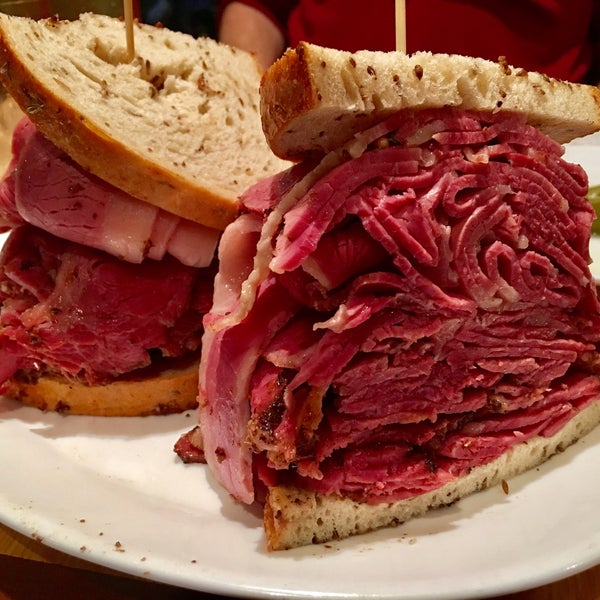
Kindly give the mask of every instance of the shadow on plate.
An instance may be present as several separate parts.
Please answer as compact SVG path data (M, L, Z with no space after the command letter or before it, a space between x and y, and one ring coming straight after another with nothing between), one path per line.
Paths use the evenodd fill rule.
M141 417L94 417L75 415L64 415L53 412L43 412L36 408L26 407L16 401L0 396L0 423L14 421L22 424L33 433L48 438L58 438L78 436L83 435L104 438L116 437L125 438L136 438L173 433L173 444L177 441L178 435L195 426L197 422L197 411L189 410L179 414Z

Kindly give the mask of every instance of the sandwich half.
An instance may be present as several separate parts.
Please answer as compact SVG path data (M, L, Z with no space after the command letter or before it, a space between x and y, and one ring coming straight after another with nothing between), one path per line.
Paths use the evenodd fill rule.
M261 74L252 56L211 40L136 23L134 32L135 58L127 60L125 25L120 19L85 13L77 21L35 20L0 15L0 82L24 112L12 137L12 160L0 185L0 226L9 233L0 256L0 392L40 408L70 414L139 415L175 412L196 406L202 319L211 302L216 264L215 250L223 228L237 216L237 196L249 185L290 165L272 154L262 134L258 90Z
M581 167L564 161L562 144L600 129L600 90L555 80L507 65L474 58L423 53L344 52L303 44L289 51L265 73L261 88L263 127L270 145L281 158L300 160L294 167L248 189L241 198L241 214L222 234L213 305L206 317L200 373L200 421L186 448L202 446L204 458L217 480L241 503L263 503L267 545L272 551L341 538L400 523L530 469L590 431L600 421L600 309L587 250L594 212L586 199L588 180Z

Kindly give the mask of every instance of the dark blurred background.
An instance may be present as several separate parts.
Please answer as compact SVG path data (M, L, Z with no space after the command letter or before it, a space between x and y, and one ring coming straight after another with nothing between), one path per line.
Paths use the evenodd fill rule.
M215 18L215 0L140 0L141 22L152 24L161 23L171 29L185 32L194 35L195 37L202 36L216 37Z

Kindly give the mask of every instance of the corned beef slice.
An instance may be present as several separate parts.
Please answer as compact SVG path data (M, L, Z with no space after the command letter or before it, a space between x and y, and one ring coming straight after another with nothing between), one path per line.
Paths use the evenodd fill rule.
M249 190L242 200L246 211L224 234L216 296L219 300L206 318L201 379L201 424L207 461L231 494L248 503L259 495L261 483L288 483L325 493L350 495L369 502L391 501L434 489L535 435L550 435L600 394L596 345L600 337L600 311L595 286L588 268L588 241L593 212L586 200L587 178L581 167L563 162L561 147L515 117L443 110L393 116L381 129L385 134L352 161L349 155L301 194L284 216L269 244L260 244L255 258L226 250L236 230L258 228L274 207L272 189L289 189L305 175L302 167ZM245 289L231 278L233 260L246 274L252 271L254 265L270 260L268 272L255 282L256 292L249 313L231 321Z
M81 377L94 384L149 365L154 356L177 357L190 356L198 351L202 333L202 317L211 303L213 270L188 267L168 256L161 261L146 261L138 265L119 260L106 253L62 240L26 224L10 233L0 256L0 385L21 368L33 376L37 373L59 373L67 377Z
M105 251L130 262L140 263L147 257L158 260L169 254L191 267L208 267L213 259L220 232L176 216L131 196L86 171L40 134L25 116L17 125L13 137L13 159L0 185L0 227L14 227L26 222L62 238Z

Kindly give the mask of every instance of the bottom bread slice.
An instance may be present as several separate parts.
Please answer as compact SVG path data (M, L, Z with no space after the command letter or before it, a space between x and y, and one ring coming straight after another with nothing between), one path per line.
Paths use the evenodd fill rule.
M437 489L412 498L389 503L369 504L336 495L325 496L291 487L277 486L269 488L264 509L264 526L269 550L282 550L344 538L390 526L398 525L433 509L449 505L470 494L488 488L537 466L590 432L600 421L600 398L573 417L563 428L551 437L536 437L516 445L492 462L472 469L468 474Z
M144 416L176 413L197 407L198 373L198 362L193 360L190 364L177 368L167 368L154 371L148 377L133 379L121 379L102 385L88 385L83 382L67 380L61 377L43 376L33 381L22 380L16 377L11 380L4 395L18 400L28 406L33 406L45 411L55 411L67 414L97 416Z

